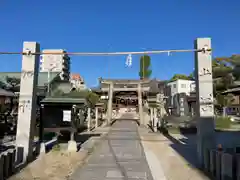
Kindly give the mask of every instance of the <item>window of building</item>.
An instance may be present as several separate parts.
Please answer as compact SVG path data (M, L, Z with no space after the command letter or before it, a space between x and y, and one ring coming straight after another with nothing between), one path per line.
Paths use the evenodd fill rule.
M173 88L176 88L176 84L173 84Z
M181 88L186 88L186 84L181 84Z

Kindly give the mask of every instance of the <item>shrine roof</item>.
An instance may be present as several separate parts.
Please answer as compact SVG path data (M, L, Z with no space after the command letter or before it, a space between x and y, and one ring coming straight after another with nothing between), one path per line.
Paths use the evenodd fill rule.
M235 94L240 94L240 87L234 87L236 88L229 89L223 92L222 93L222 94L226 94L230 93Z
M10 97L14 97L15 95L13 92L5 90L5 89L0 88L0 96Z
M137 88L137 84L140 83L142 84L142 87L149 87L149 92L156 93L160 92L161 87L158 85L164 86L165 82L166 81L162 81L155 79L148 79L144 80L134 79L103 79L99 78L99 86L97 89L101 91L101 88L107 88L109 86L108 83L113 83L115 88Z
M118 84L118 83L121 84L130 84L137 83L135 84L142 83L148 83L152 80L146 79L142 80L138 79L107 79L99 78L99 82L102 83L108 83L110 82Z
M61 104L59 103L63 104L61 103L74 104L86 104L86 102L85 98L80 98L64 97L48 97L44 98L41 102L43 104L53 103L57 103Z

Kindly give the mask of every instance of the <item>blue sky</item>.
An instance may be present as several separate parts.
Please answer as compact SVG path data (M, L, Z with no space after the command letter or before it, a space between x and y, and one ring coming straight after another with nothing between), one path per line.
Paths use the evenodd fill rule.
M125 0L89 0L85 1L81 0L45 0L37 1L23 0L25 1L15 0L10 1L2 0L0 6L0 51L21 51L22 47L23 41L36 41L40 43L42 49L65 49L70 52L96 52L127 51L155 50L172 49L193 49L193 40L199 37L212 37L213 56L229 56L232 54L240 53L240 1L238 0ZM112 78L138 78L139 60L139 56L133 56L133 64L131 68L126 68L125 63L126 57L122 56L100 57L83 57L75 56L70 58L72 59L72 72L78 72L83 76L89 86L95 86L97 82L97 77ZM155 55L151 56L152 60L152 68L153 72L152 76L161 79L167 79L176 73L188 73L192 72L194 66L193 53L176 53L169 56L166 54ZM21 71L21 56L9 55L0 55L1 64L0 71Z

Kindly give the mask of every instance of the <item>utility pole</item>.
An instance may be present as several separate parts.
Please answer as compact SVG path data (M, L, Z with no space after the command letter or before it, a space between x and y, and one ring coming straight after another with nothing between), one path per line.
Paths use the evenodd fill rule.
M51 67L53 65L51 64L50 64L50 68L48 70L48 87L47 90L49 96L50 94L50 74L52 71L56 66Z

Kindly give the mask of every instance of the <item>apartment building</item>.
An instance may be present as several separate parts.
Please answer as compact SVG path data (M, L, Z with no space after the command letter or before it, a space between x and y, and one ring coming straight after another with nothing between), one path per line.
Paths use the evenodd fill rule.
M50 75L51 73L52 72L59 72L62 80L70 80L70 57L66 54L55 55L51 54L44 54L40 56L40 72L49 72ZM46 49L42 51L48 53L66 53L66 51L62 49Z

